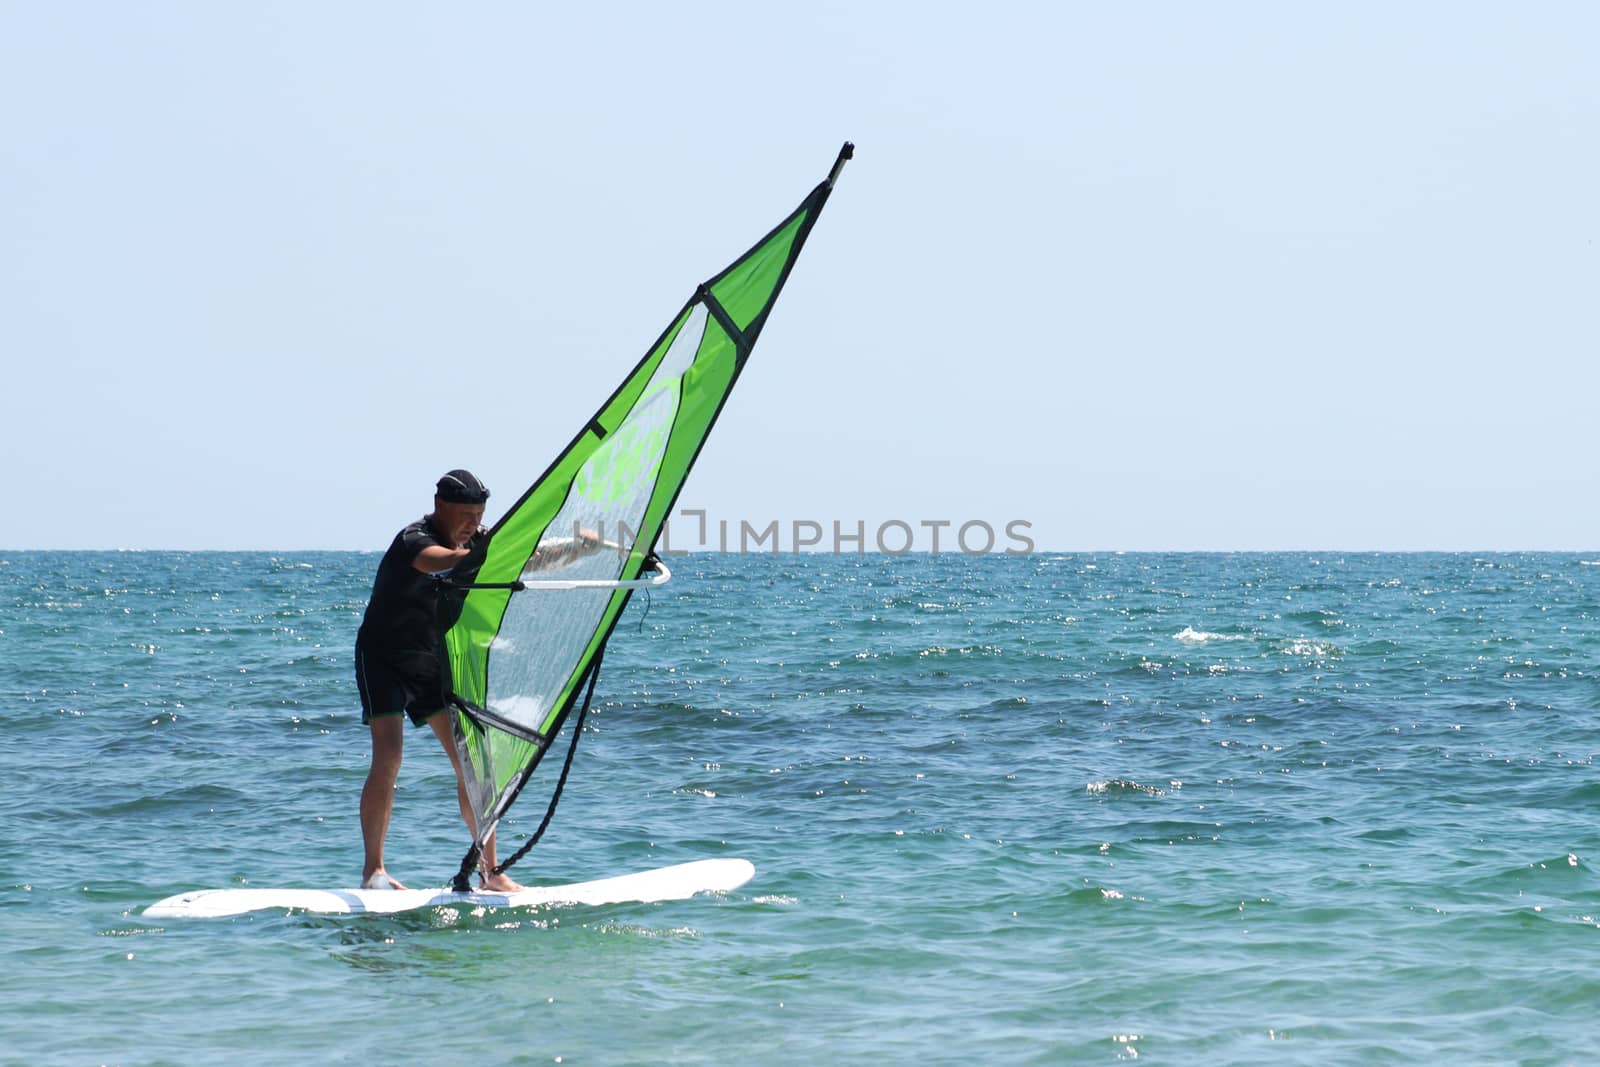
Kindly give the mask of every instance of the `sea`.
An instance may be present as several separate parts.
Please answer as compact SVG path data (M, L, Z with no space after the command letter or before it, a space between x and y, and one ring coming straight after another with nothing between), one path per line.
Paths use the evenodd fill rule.
M738 891L668 903L506 909L447 907L388 917L269 912L221 920L150 920L142 909L162 897L198 887L353 886L362 871L357 805L369 753L352 674L352 644L378 558L374 553L12 552L0 554L0 1056L4 1064L1117 1064L1596 1064L1600 1053L1600 554L1379 554L683 555L670 586L633 599L614 635L569 782L547 835L514 871L524 883L565 883L710 857L747 857L757 876ZM429 730L410 730L387 854L391 873L414 887L445 884L466 847L447 757ZM502 855L536 826L561 761L550 759L501 829Z

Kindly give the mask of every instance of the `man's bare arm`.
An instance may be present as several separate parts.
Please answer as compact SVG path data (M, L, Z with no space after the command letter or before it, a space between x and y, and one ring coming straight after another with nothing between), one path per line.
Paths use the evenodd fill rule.
M431 574L450 569L469 554L468 549L451 549L436 545L432 545L422 549L411 565L424 574Z

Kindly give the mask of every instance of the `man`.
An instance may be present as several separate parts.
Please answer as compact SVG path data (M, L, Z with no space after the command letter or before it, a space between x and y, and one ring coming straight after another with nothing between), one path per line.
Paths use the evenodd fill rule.
M417 726L428 724L445 747L457 777L458 804L469 829L475 833L475 823L452 733L452 716L444 712L445 684L441 642L436 615L436 580L429 576L451 569L488 537L481 525L489 490L470 472L456 468L438 479L432 513L400 530L381 561L356 643L356 673L363 709L363 722L370 726L372 742L371 766L361 795L360 814L365 850L363 888L406 888L386 873L383 852L402 755L405 715ZM495 874L495 843L492 834L484 844L481 860L483 888L497 892L513 892L524 888L504 874Z

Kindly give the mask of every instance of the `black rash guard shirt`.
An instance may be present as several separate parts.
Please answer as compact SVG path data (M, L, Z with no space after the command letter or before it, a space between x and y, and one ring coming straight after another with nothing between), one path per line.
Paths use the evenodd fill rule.
M423 653L435 656L440 648L436 608L439 579L416 570L413 564L422 551L429 546L454 547L443 543L427 519L423 518L406 526L396 536L380 562L367 608L358 635L358 643L372 652L392 654ZM488 536L480 530L468 543L467 548L478 548Z

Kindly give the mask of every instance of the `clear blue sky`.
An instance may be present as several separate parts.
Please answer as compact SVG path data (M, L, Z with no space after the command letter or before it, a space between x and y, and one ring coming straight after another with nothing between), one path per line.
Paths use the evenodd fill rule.
M378 548L427 506L433 478L453 465L475 469L508 504L572 435L692 291L797 203L848 137L859 147L682 499L718 520L1029 521L1040 549L1595 549L1600 543L1596 416L1600 277L1600 7L1587 3L752 4L28 3L0 3L0 441L9 460L0 548Z

